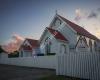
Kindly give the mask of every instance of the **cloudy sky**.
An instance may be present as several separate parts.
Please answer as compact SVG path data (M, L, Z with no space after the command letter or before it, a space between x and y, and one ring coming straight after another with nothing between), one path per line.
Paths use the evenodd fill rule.
M58 13L59 14L72 21L80 25L86 29L90 32L99 37L100 39L100 0L0 0L0 44L4 44L9 43L10 40L12 43L12 39L14 40L17 38L12 38L12 36L16 37L20 37L21 39L27 37L35 39L39 39L44 29L49 25L53 18L55 14L56 9ZM16 35L18 36L15 36Z

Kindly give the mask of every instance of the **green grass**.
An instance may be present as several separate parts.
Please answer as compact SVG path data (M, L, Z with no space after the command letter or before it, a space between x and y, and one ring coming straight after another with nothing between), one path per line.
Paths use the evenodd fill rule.
M74 78L71 77L61 76L52 75L52 76L45 77L39 80L84 80L82 79L76 78L72 77Z

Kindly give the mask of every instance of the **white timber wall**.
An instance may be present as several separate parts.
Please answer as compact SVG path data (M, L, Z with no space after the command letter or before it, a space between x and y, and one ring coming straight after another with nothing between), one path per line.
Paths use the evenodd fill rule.
M66 43L62 41L60 41L56 39L55 38L52 34L48 32L44 38L44 40L42 40L42 42L40 46L41 53L47 54L45 52L46 43L47 44L49 42L51 42L51 46L50 51L52 53L60 54L61 49L60 51L61 45L62 44L68 45L66 41ZM47 42L45 42L45 39L48 37L49 38ZM67 50L67 49L66 48L66 50Z
M86 52L88 53L84 52L85 53L80 52L82 53L73 53L61 55L58 55L57 59L57 63L56 74L59 75L63 75L77 77L85 79L96 80L100 80L100 54L90 53Z
M51 35L47 30L43 36L43 40L42 38L40 45L40 49L41 53L45 54L45 41L47 37L48 39Z
M43 68L56 69L56 56L36 56L34 57L24 57L14 58L10 58L4 57L0 58L0 63L3 64L16 65L21 66L25 66L34 67Z
M71 46L73 44L74 46L77 42L77 34L69 27L67 27L69 26L64 23L61 23L63 24L59 27L61 28L58 28L58 31L62 33L65 38L68 39L68 40Z

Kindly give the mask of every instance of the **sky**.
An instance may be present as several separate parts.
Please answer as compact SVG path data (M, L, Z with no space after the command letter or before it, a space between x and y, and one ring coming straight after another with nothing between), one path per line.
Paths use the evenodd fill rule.
M11 42L13 42L17 39L14 37L20 37L21 40L25 39L23 38L28 38L39 39L45 28L46 26L47 28L55 15L56 9L58 14L76 23L83 27L93 34L100 38L100 0L0 0L0 44L7 44Z

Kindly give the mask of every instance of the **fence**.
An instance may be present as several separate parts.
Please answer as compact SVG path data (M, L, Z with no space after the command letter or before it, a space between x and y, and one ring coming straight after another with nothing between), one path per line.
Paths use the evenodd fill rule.
M0 63L5 64L14 65L23 66L36 67L43 68L56 69L56 56L37 56L33 57L25 57L13 58L9 58L5 57L4 59L4 57L0 58Z
M87 52L83 53L72 53L68 54L60 55L57 56L57 61L56 74L59 75L64 75L76 77L87 79L96 80L100 80L100 54L86 53Z
M60 55L52 56L43 56L27 57L11 58L7 58L7 55L5 58L5 56L0 58L0 63L5 64L16 65L23 66L36 67L43 68L56 69L56 74L59 75L63 75L77 77L87 79L96 80L100 80L100 54L94 53L84 52L84 53L82 52L80 53L69 53Z

